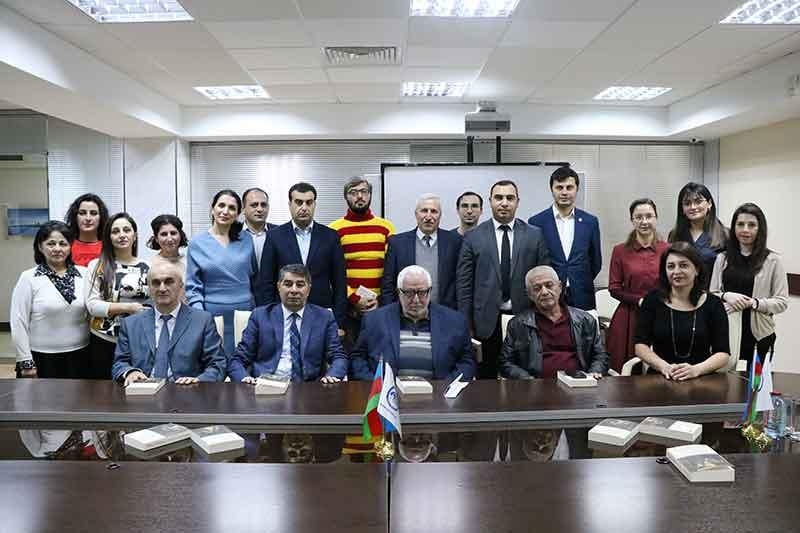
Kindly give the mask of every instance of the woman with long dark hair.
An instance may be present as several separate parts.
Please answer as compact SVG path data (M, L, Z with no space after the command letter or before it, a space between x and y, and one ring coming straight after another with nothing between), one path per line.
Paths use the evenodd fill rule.
M216 316L222 316L224 321L223 344L228 358L234 351L233 316L235 310L252 310L254 303L252 291L252 279L256 271L254 247L250 235L242 230L243 224L237 220L243 206L239 194L227 188L216 193L211 204L211 226L209 230L193 237L187 251L186 297L189 304L193 307L206 310Z
M656 230L657 218L657 210L655 202L648 198L633 200L629 207L630 218L633 228L625 242L617 245L613 249L610 266L608 288L611 296L620 302L612 318L606 339L611 368L620 371L622 366L634 353L633 339L639 307L645 295L657 286L658 278L659 258L669 245L661 239Z
M715 203L711 194L707 187L699 183L689 182L680 191L678 197L676 221L675 226L669 234L668 241L671 243L683 241L693 245L697 250L702 258L705 271L704 278L707 284L702 288L707 289L714 263L718 254L725 249L727 242L727 231L717 216Z
M724 307L720 299L704 290L704 271L701 257L694 247L684 242L675 242L662 254L659 264L659 286L646 296L640 308L634 342L636 355L654 370L669 379L680 380L690 379L713 372L727 365L729 358L728 322Z
M16 377L67 378L81 378L88 361L89 328L84 300L84 285L86 278L86 268L75 265L71 258L71 245L74 241L74 236L70 228L62 222L50 220L39 227L33 243L35 267L22 272L12 294L10 313L11 336L16 349Z
M87 193L76 198L69 207L65 217L65 221L75 237L71 249L71 257L75 264L84 267L93 259L99 257L102 249L102 232L108 219L109 214L106 205L98 195Z
M87 286L86 306L92 318L90 330L93 335L91 349L91 379L111 379L111 369L121 318L139 312L148 299L147 275L149 268L148 264L137 257L137 224L129 214L122 212L111 216L103 231L103 249L100 257L90 262L88 269L89 282Z
M741 317L741 337L738 346L730 346L734 353L738 350L738 359L751 360L755 349L762 358L772 350L776 341L774 315L785 311L788 305L788 285L787 278L780 256L767 247L767 222L762 210L754 203L745 203L735 210L732 217L727 250L718 256L713 271L710 290L721 298L729 314L739 313Z
M173 264L179 267L185 279L186 265L186 261L185 256L181 255L180 249L188 246L188 240L184 231L182 222L179 217L171 214L162 214L154 218L151 222L151 227L153 234L148 240L147 244L150 249L158 251L158 254L154 256L148 262L152 266L162 262Z

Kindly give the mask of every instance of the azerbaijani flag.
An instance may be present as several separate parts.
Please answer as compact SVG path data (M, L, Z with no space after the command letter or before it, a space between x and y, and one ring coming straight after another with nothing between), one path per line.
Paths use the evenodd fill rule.
M755 351L750 369L748 382L747 399L744 417L744 421L752 423L757 419L757 398L762 386L762 380L763 366L757 353Z
M376 368L368 399L362 419L363 421L363 437L364 441L371 441L374 436L383 436L383 423L377 409L379 404L383 382L383 360L381 359Z

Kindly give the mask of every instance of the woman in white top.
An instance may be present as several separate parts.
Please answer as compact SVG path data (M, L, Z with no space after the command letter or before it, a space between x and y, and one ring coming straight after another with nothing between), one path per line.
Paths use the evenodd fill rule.
M148 299L147 274L150 268L146 262L137 258L137 225L128 213L117 213L110 218L103 231L103 249L100 257L90 262L88 266L88 275L86 305L92 318L90 328L92 334L90 354L91 379L111 379L111 369L121 318L139 312Z
M183 224L179 217L169 214L163 214L154 218L151 222L151 226L153 234L148 240L147 244L150 249L158 251L158 254L149 259L149 264L153 266L160 262L173 264L179 266L185 282L186 262L186 257L180 253L180 249L188 246L188 240L183 229Z
M74 235L67 225L58 221L48 221L39 228L33 243L35 261L37 266L22 272L12 294L10 317L11 332L16 351L16 377L67 378L83 378L88 362L89 329L84 301L84 285L87 275L85 268L74 265L70 253Z

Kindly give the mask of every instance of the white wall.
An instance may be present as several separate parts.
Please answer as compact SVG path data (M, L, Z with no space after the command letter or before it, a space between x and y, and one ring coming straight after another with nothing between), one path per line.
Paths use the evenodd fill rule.
M783 254L784 266L789 273L800 273L800 243L796 229L796 219L797 199L800 195L800 152L797 141L800 136L800 120L792 120L722 138L720 144L719 187L719 210L721 220L727 225L735 208L745 202L754 202L763 209L767 218L769 234L768 243L770 248ZM777 338L775 364L775 370L800 373L800 331L797 327L800 322L800 297L791 297L788 311L777 317Z
M0 287L4 288L0 292L0 322L8 322L12 290L21 272L34 266L33 250L32 245L33 237L7 237L7 226L6 208L47 207L47 175L45 167L36 168L0 168L0 218Z

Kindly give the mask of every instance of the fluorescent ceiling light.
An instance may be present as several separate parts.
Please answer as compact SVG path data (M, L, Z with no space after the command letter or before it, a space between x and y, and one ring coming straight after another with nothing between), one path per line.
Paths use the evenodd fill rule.
M726 24L796 24L800 23L800 0L755 0L746 2L737 8L719 23Z
M650 100L669 92L672 88L664 87L646 87L642 86L638 87L626 86L613 86L604 90L593 98L597 100L638 101Z
M411 0L410 15L415 16L456 17L509 17L517 6L519 0Z
M189 21L194 20L177 0L66 0L74 5L99 22L104 23L164 22L175 21Z
M211 100L235 100L258 99L266 99L270 98L268 94L264 88L258 85L237 85L233 86L217 86L195 87L193 88Z
M467 84L463 82L403 82L403 96L416 96L420 97L424 96L433 97L461 97L467 88Z

